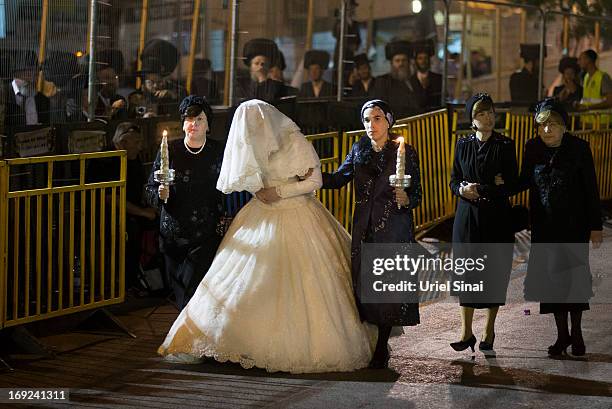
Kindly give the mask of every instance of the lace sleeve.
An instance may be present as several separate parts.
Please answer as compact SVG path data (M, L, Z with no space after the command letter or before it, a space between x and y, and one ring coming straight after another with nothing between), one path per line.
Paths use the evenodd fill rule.
M321 188L322 184L322 176L320 167L313 168L312 173L306 180L294 182L286 185L277 186L276 189L278 195L282 198L287 198L305 194L311 193Z

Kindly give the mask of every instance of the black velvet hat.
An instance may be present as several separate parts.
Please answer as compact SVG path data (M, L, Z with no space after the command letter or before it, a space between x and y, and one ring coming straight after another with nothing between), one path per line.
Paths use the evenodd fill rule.
M413 58L413 50L412 46L408 41L402 40L395 40L397 41L392 41L386 44L385 49L385 55L387 60L392 60L395 55L400 54L404 54L408 56L408 58Z
M272 58L270 66L273 67L278 67L283 72L286 68L286 64L285 60L284 55L279 49Z
M165 40L159 39L154 39L147 42L144 47L140 58L143 63L143 69L147 64L150 72L155 72L159 74L163 77L170 75L175 69L178 63L179 57L179 53L176 47L171 43Z
M362 65L369 64L372 60L369 59L365 53L361 53L354 56L353 59L354 65L356 68Z
M577 58L573 57L568 57L566 56L561 59L559 63L558 68L559 72L563 74L563 73L567 68L571 68L574 69L575 73L579 73L580 69Z
M96 52L95 60L97 69L100 70L110 67L113 68L116 74L122 74L124 67L124 59L121 51L117 49L105 49Z
M28 70L37 68L38 65L36 53L31 50L16 50L14 54L10 56L12 61L12 72L23 70Z
M493 101L489 94L485 93L478 93L473 95L467 100L465 108L466 119L471 122L473 118L473 112L476 105L482 102L486 102L493 106Z
M64 51L53 51L48 54L43 63L42 68L45 78L60 87L64 86L75 76L80 72L77 58L75 54Z
M535 119L536 123L540 124L546 122L550 117L552 113L556 113L563 121L567 125L569 117L563 105L554 98L549 97L539 102L536 106Z
M520 56L523 60L528 61L539 61L540 45L538 44L520 44ZM547 54L547 50L544 46L544 57L546 58Z
M306 52L304 59L304 68L308 69L309 65L318 64L324 71L328 67L330 59L329 53L325 51L321 50L310 50Z
M273 61L276 55L279 51L277 46L275 42L269 39L261 38L257 38L248 41L244 46L243 50L243 54L244 60L245 65L250 66L250 63L253 58L258 55L266 57L270 62Z

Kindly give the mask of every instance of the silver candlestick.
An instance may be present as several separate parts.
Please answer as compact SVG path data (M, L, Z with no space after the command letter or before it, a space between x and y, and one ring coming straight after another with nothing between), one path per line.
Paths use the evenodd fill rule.
M396 174L389 176L389 182L392 187L404 189L411 186L411 176L405 174L405 146L403 137L399 137L397 141L399 145L398 147L396 163ZM399 210L402 207L399 203L397 205Z
M167 187L173 183L175 178L175 170L169 168L169 156L167 138L167 130L163 130L162 139L160 147L160 169L154 172L154 180L164 186ZM164 201L164 203L167 203L167 197Z

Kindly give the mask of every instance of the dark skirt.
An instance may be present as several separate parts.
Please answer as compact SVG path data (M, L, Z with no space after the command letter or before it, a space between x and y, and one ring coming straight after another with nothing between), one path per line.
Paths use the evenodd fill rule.
M576 312L586 311L590 309L589 303L540 303L540 314Z

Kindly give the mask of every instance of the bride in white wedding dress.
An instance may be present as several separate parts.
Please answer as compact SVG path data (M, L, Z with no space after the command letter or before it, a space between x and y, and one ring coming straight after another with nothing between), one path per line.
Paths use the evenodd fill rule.
M371 358L374 339L366 324L361 323L354 301L350 275L350 236L313 194L322 184L319 158L296 124L271 105L259 100L251 100L239 105L232 122L217 188L225 193L246 190L255 194L254 198L238 213L225 236L210 268L190 301L177 318L158 352L171 362L194 363L205 357L240 363L244 368L259 367L271 371L284 371L293 373L347 371L366 367Z

